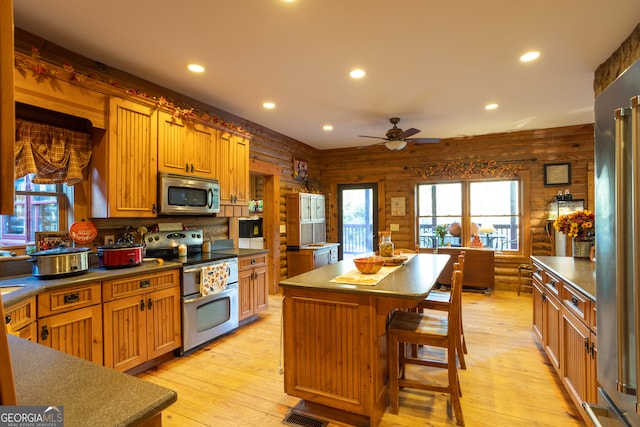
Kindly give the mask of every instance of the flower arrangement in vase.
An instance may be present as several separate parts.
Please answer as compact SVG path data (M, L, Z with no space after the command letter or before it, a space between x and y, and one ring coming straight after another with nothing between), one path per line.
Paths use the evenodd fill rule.
M593 236L595 232L595 220L594 215L591 211L583 210L560 216L554 221L553 225L555 229L570 237L584 237Z
M448 231L449 227L448 223L444 225L437 225L435 229L435 233L438 238L438 246L444 246L444 238Z
M595 237L595 221L594 214L587 210L582 211L578 211L565 215L561 215L554 221L553 225L555 229L573 238L573 244L572 248L574 258L589 258L590 249L594 245Z

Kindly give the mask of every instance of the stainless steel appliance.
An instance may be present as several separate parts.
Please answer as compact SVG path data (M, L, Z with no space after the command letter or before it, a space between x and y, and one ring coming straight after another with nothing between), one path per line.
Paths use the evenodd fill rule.
M640 257L640 109L640 60L629 68L595 100L595 141L596 255L597 264L596 273L597 323L598 344L597 363L599 390L598 403L584 403L585 408L595 425L640 426L640 407L638 389L640 377Z
M182 263L181 291L182 313L182 344L179 354L183 354L238 327L238 262L236 254L214 251L226 248L233 249L233 240L215 242L211 252L202 252L203 234L201 230L178 230L174 231L153 232L144 235L147 257L154 257ZM201 293L201 288L205 267L226 266L227 278L226 288L206 296ZM183 244L187 250L187 256L179 256L179 248Z
M32 263L32 276L42 279L48 279L64 277L86 273L89 269L89 263L88 258L89 248L74 248L61 247L57 248L32 253L28 261Z
M164 173L158 173L158 192L159 214L164 215L203 215L217 213L220 209L220 189L218 180Z

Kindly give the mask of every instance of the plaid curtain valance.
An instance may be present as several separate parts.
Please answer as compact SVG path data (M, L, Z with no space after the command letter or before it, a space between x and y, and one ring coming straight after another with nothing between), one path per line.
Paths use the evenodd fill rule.
M32 122L18 119L16 123L16 139L14 147L15 157L15 179L20 178L28 174L36 174L32 182L38 184L51 184L66 183L71 186L83 180L82 171L89 163L92 154L90 137L88 133L70 130L45 124Z

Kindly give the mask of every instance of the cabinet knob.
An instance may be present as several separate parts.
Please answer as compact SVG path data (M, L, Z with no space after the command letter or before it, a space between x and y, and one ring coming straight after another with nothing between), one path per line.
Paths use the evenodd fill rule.
M47 339L49 334L49 333L48 329L46 325L43 325L41 329L41 338L43 341Z
M153 302L152 298L149 298L147 304L147 309L150 310L151 310L153 306Z
M145 302L143 298L140 302L140 311L144 311L145 307Z
M189 164L187 163L185 163L185 172L189 172Z
M7 324L11 323L12 319L10 315L7 314L5 317L5 324Z
M80 298L79 292L77 292L73 293L64 295L63 302L64 300L64 304L69 304L77 302L81 299Z

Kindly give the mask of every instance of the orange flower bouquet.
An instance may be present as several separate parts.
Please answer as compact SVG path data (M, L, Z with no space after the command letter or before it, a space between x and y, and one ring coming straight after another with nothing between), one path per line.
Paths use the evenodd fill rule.
M582 211L577 211L573 213L559 216L554 222L553 225L555 229L571 237L585 237L594 235L595 231L595 221L594 214L586 209Z

